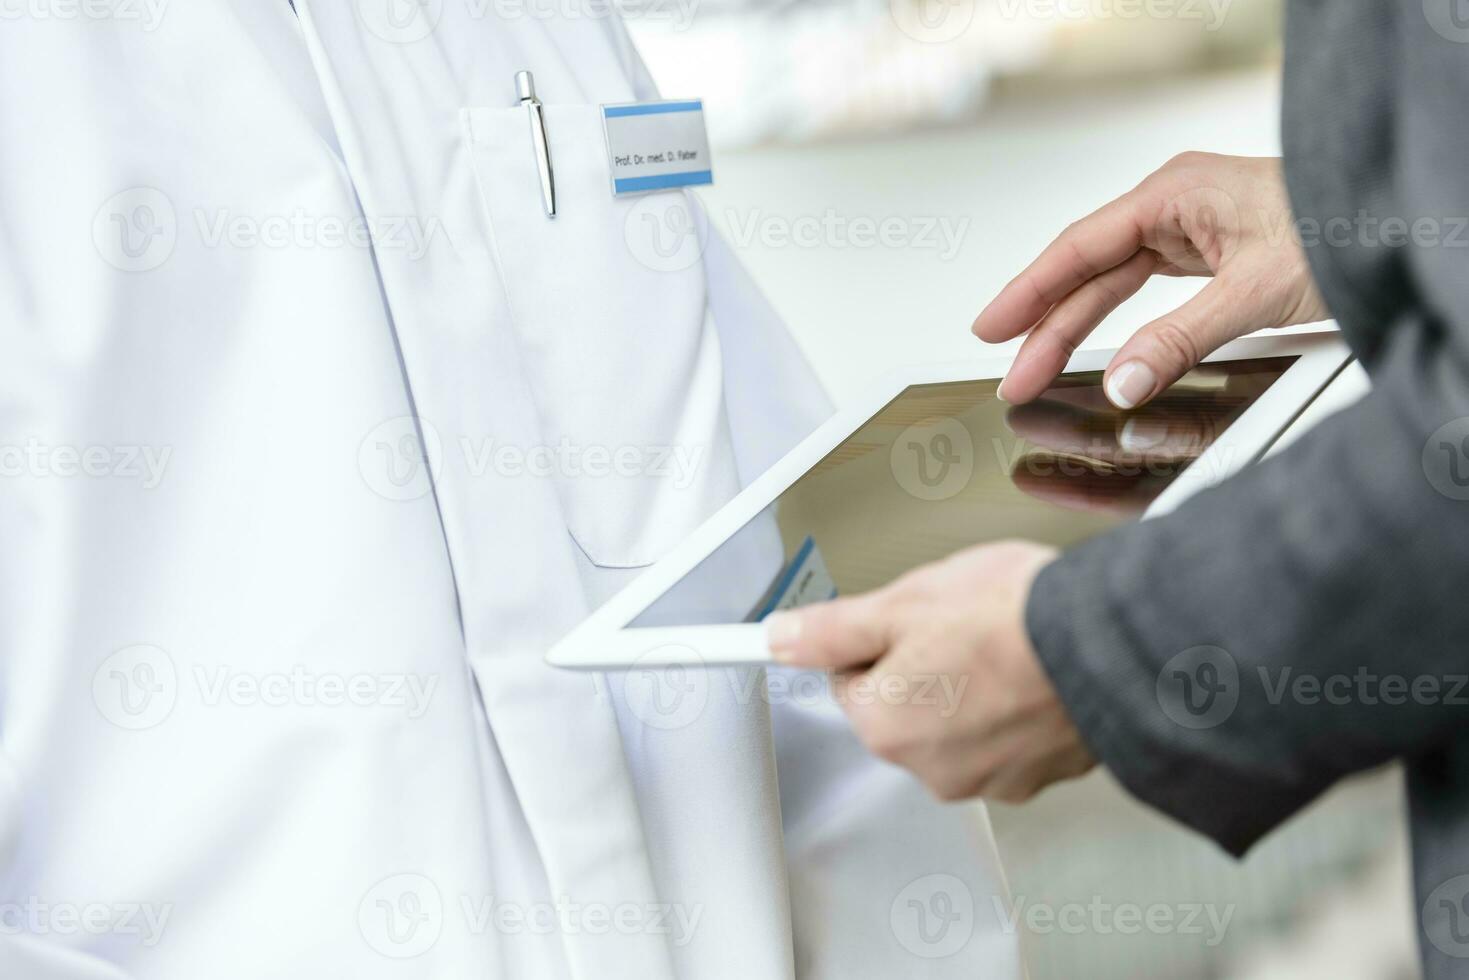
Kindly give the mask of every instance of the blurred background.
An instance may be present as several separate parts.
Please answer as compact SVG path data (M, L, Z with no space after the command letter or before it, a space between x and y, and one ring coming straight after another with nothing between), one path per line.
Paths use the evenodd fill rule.
M715 153L715 184L702 195L712 217L783 315L838 401L896 364L983 356L967 327L982 305L1065 225L1123 192L1177 152L1193 149L1252 155L1278 155L1282 3L1267 0L626 0L629 26L665 97L703 97ZM1310 978L1404 980L1417 976L1399 776L1387 770L1343 785L1268 838L1242 863L1127 798L1104 773L1052 790L1024 808L990 808L1013 892L1009 911L1026 947L1033 980L1157 980ZM1129 331L1185 300L1197 281L1156 281L1114 315L1087 346L1115 346ZM1034 907L1093 909L1063 925L1026 913ZM1154 925L1130 926L1133 907Z

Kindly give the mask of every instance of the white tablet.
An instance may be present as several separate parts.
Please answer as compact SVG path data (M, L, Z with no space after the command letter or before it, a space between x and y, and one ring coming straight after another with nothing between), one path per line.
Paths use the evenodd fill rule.
M547 661L564 668L599 669L767 662L769 654L761 621L773 611L871 590L920 565L981 542L1018 537L1064 547L1124 522L1155 516L1258 459L1350 359L1334 330L1246 339L1228 345L1149 405L1121 413L1105 402L1100 377L1114 351L1078 352L1062 378L1037 402L1015 407L997 399L996 390L1012 358L907 370L883 380L854 405L838 413L548 652Z

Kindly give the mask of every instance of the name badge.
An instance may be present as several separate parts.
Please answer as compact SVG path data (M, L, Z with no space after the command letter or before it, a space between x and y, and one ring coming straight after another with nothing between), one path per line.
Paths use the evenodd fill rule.
M621 195L680 187L713 184L708 140L701 100L670 101L603 105L602 109L613 195Z

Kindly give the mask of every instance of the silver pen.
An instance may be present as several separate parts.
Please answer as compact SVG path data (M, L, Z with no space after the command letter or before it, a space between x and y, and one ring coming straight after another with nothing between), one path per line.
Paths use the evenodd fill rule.
M520 104L526 108L541 186L541 193L546 214L550 218L556 217L555 184L546 131L542 104L535 96L533 75L527 71L520 71L515 74L516 93Z

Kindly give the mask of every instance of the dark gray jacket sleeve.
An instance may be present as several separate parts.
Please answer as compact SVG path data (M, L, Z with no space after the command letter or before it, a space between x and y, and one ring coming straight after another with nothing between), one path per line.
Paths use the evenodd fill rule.
M1345 773L1432 750L1469 718L1469 475L1469 369L1447 339L1469 333L1469 323L1434 322L1425 317L1393 324L1374 354L1373 392L1278 455L1161 518L1117 531L1069 552L1039 575L1029 600L1026 623L1045 667L1094 753L1138 796L1239 853Z

